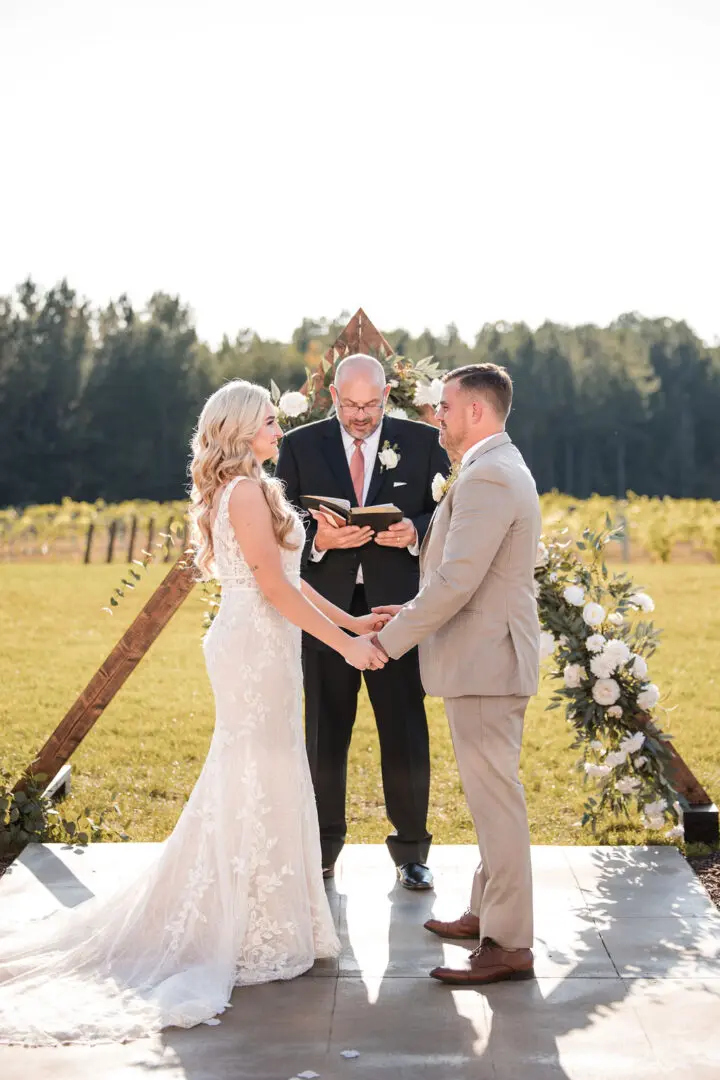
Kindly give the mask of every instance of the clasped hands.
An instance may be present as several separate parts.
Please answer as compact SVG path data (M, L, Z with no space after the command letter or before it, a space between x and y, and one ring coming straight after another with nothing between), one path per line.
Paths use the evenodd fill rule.
M360 670L381 670L390 659L375 636L401 609L402 605L386 605L388 606L374 608L366 615L351 618L348 628L358 636L349 641L345 656L346 661Z
M321 513L311 510L310 512L317 524L315 543L316 550L320 552L333 549L352 549L362 547L373 539L378 545L396 548L408 548L417 542L416 528L410 519L405 518L400 522L390 525L387 530L376 534L370 526L336 526L329 524L326 517Z

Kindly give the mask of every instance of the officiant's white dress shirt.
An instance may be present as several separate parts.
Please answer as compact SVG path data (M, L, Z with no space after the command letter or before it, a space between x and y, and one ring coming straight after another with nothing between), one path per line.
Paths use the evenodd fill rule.
M361 446L364 462L363 506L366 501L377 457L382 429L382 422L374 432L363 441ZM349 467L355 450L355 438L341 425L341 435ZM323 559L327 551L317 551L314 541L309 555L312 561L319 562ZM417 557L419 553L419 545L416 539L416 543L406 548L410 554ZM356 584L363 584L362 564L358 568Z

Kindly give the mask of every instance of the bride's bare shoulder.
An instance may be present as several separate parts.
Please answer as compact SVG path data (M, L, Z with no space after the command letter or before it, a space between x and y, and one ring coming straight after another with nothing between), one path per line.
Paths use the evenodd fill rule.
M240 477L233 487L228 500L228 508L231 516L239 511L252 512L259 511L263 508L268 509L261 483L257 480L250 477Z

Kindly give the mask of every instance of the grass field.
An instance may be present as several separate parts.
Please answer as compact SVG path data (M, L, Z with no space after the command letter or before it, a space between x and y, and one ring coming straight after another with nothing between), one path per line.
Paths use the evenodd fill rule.
M99 812L117 795L124 825L133 841L160 840L171 830L200 769L211 735L213 705L201 654L203 600L195 591L73 757L73 794L65 806L79 813L86 806ZM0 566L0 719L2 764L18 768L31 759L162 576L165 568L151 568L147 582L111 616L101 611L119 577L119 566L10 564ZM664 628L663 644L651 667L651 675L665 693L670 713L660 721L675 735L677 747L712 795L720 798L720 609L714 600L720 594L720 565L632 565L633 576L656 600L655 623ZM538 698L531 703L522 765L534 843L595 843L591 833L576 827L586 788L575 769L569 727L559 711L545 712L551 682L547 678ZM380 842L388 832L380 782L378 745L368 701L363 696L353 744L349 785L350 840ZM473 835L459 782L441 702L429 701L433 770L430 828L438 842L469 842ZM600 842L643 842L649 835L631 825L618 823L600 833Z

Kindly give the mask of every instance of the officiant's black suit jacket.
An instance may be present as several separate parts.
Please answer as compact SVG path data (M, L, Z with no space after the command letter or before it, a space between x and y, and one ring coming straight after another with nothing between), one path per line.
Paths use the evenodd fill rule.
M447 474L451 465L440 444L437 428L420 422L385 417L382 423L378 452L365 505L393 503L414 523L421 544L436 506L431 491L432 480L437 473ZM419 559L404 549L394 549L371 542L361 548L329 550L319 563L309 559L316 528L314 518L306 516L307 537L302 562L302 573L305 580L339 608L349 610L356 584L358 567L361 562L368 606L405 603L417 595L419 584ZM285 435L282 441L276 474L285 483L287 497L300 510L300 496L315 495L344 498L357 505L339 423L335 417L298 428ZM379 454L387 442L396 451L400 459L394 469L382 469ZM322 647L314 638L306 643Z

